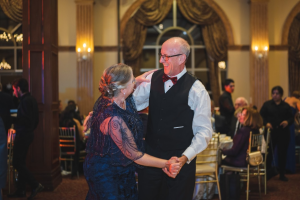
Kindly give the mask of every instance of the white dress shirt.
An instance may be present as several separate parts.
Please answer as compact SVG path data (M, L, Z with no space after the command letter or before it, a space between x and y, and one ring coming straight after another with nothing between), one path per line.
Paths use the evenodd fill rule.
M208 143L212 136L211 113L210 98L205 88L202 83L198 80L196 80L189 91L188 102L189 107L194 111L194 114L192 126L194 136L191 142L191 144L183 153L188 159L188 164L195 158L197 154L204 150L207 147ZM137 110L141 110L149 106L149 99L151 86L151 82L142 82L136 89L133 94L134 99L136 104ZM173 85L172 80L167 80L164 84L165 94ZM176 75L178 81L187 71L185 67L178 75ZM151 81L153 73L149 75L148 74L147 79Z

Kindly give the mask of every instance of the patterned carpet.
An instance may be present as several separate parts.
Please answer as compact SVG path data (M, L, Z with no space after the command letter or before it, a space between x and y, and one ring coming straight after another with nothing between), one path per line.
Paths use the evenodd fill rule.
M267 182L267 195L262 194L261 199L259 196L257 178L253 177L250 181L250 189L251 191L249 195L249 199L252 200L300 200L299 194L300 188L300 165L297 165L297 174L287 174L288 182L284 182L280 181L278 176L274 177ZM80 175L79 179L72 179L68 176L63 176L63 181L54 191L50 192L45 191L38 194L35 199L38 200L52 200L56 199L61 200L81 200L85 199L88 190L88 186L83 175ZM241 192L241 200L247 199L246 198L245 192ZM219 199L216 194L213 199L214 200ZM27 198L20 198L20 200L24 200ZM4 199L8 199L5 194ZM27 197L31 194L27 193ZM242 191L246 191L243 188Z

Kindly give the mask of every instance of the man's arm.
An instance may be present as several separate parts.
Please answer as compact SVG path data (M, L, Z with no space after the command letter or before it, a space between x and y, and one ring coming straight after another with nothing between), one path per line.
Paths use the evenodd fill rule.
M193 85L189 93L188 104L194 112L194 116L192 125L194 136L189 147L184 151L183 156L179 158L181 162L185 162L189 163L195 158L197 154L204 150L207 146L212 136L212 130L210 118L211 114L210 105L210 98L207 92L202 84L197 80Z
M149 106L149 101L151 85L151 81L153 73L151 73L147 75L146 79L150 81L148 82L143 82L139 83L135 90L133 94L134 102L135 100L136 107L138 111L142 110ZM139 78L140 76L135 79L139 80L143 80L144 78L145 77ZM141 75L142 76L145 74Z

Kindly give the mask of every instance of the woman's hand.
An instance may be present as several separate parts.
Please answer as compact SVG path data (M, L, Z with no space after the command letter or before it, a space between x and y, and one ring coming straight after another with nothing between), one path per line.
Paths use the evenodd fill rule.
M93 111L92 111L88 113L90 114L85 118L83 125L83 129L84 127L83 132L85 132L91 127L88 127L88 122L92 116L93 115Z
M145 78L150 74L155 72L156 71L158 70L156 69L154 70L153 70L146 72L143 74L135 78L136 82L136 86L138 86L140 83L145 82L150 82L150 80Z
M171 159L166 162L166 166L162 169L169 177L174 178L176 177L180 170L182 166L182 165L179 161L177 157L172 157Z

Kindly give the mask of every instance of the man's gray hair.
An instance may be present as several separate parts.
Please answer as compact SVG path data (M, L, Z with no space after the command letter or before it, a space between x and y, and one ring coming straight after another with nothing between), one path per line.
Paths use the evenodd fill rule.
M246 105L247 107L249 104L245 97L239 97L236 99L239 99L243 101Z
M187 41L181 38L183 40L180 40L180 44L182 44L180 46L181 52L185 54L186 56L186 60L189 56L190 52L190 46Z

